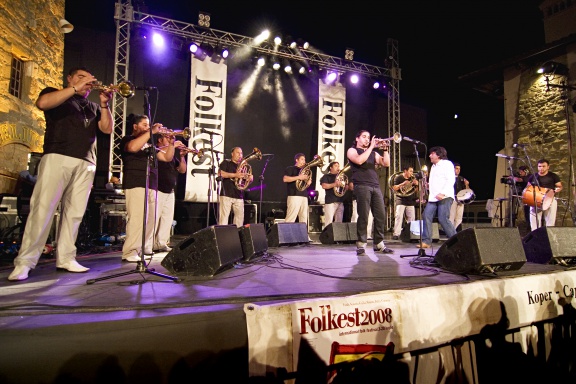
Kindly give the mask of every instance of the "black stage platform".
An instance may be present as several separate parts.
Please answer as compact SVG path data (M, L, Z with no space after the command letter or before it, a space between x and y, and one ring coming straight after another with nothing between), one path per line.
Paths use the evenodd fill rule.
M311 234L311 244L285 245L268 249L267 253L248 262L238 262L213 276L184 276L177 282L150 274L128 273L136 269L136 264L122 262L119 251L78 256L78 262L92 269L82 274L56 271L54 259L43 257L37 268L31 271L29 279L21 282L8 282L7 277L12 268L5 263L0 270L0 346L0 383L56 383L121 382L147 383L174 382L204 382L208 378L221 382L244 382L248 377L248 341L246 320L243 306L248 303L263 304L345 296L388 290L412 290L418 288L507 278L513 276L545 274L566 269L556 265L526 263L518 270L507 272L463 275L446 271L436 264L433 256L446 239L442 239L426 251L426 257L417 257L416 243L388 239L387 244L395 253L388 255L374 253L369 242L366 256L357 256L354 243L321 244L318 239L319 234ZM148 267L158 272L173 275L160 264L166 253L155 254ZM99 281L103 277L114 276L125 272L129 274ZM173 238L173 243L177 243L186 237ZM98 280L92 284L86 284L93 279Z

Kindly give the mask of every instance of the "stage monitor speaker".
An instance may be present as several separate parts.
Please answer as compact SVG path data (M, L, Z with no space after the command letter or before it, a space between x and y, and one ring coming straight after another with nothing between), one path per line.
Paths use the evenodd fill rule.
M457 233L442 244L435 255L435 260L442 267L447 270L459 273L494 273L500 271L510 271L519 269L526 263L526 257L518 228L503 228L480 227L478 228L469 228Z
M565 266L570 266L576 264L576 248L573 241L576 237L576 227L540 227L529 233L522 239L527 261L540 264L559 264Z
M238 229L235 225L213 225L200 230L196 232L175 246L164 258L160 264L173 274L183 274L195 276L212 276L232 266L233 263L241 260L243 256Z
M320 235L319 239L322 244L347 243L352 243L357 241L357 222L344 223L338 222L334 222L326 226Z
M238 228L240 238L244 261L249 261L252 259L262 256L267 252L268 246L266 232L264 224L248 224Z
M294 245L298 244L309 243L309 240L306 223L290 223L282 222L273 224L270 228L267 235L268 247L278 247L284 245Z
M423 227L423 222L420 220L416 220L408 223L404 223L404 225L401 233L400 238L402 242L420 242L420 230L421 224ZM438 242L440 238L439 231L439 227L438 223L434 222L433 224L432 237L432 242Z

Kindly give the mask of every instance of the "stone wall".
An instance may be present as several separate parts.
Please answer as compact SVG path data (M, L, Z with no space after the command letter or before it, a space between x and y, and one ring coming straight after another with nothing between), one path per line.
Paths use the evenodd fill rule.
M0 9L0 193L15 193L19 172L27 169L29 153L34 152L41 152L45 125L43 112L33 105L40 91L47 86L62 87L64 51L64 35L60 30L58 22L64 17L65 7L65 0L8 0ZM24 78L21 99L8 93L11 71L11 65L13 56L24 62Z

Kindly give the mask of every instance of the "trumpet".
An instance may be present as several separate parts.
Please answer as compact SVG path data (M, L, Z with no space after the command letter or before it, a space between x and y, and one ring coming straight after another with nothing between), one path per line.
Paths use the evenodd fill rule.
M175 147L181 151L179 152L183 152L187 154L193 153L191 154L196 155L199 157L202 157L204 153L202 148L200 149L189 148L184 146Z
M129 98L133 96L135 92L135 86L129 81L123 81L116 85L105 86L101 81L95 81L91 83L91 89L106 92L112 91L117 92L122 96L126 98Z
M391 137L383 139L377 138L376 137L375 143L375 147L376 147L380 149L387 149L390 145L390 141L393 141L398 144L402 141L402 135L398 132L397 132Z
M173 130L166 128L159 128L159 129L158 133L165 137L178 137L178 136L182 137L186 140L187 140L192 136L190 128L187 127L182 130Z

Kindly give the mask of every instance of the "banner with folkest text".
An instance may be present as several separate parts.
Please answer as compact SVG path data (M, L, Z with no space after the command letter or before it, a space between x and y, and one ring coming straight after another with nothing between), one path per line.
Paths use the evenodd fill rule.
M316 180L315 188L319 193L318 201L323 204L325 200L325 193L320 183L320 178L329 172L329 164L334 161L338 161L342 169L346 162L345 133L346 89L339 83L334 83L334 85L326 85L321 78L319 81L319 105L318 138L318 149L317 154L322 158L323 166L318 168Z
M219 164L224 158L225 123L227 76L227 65L223 62L218 64L208 60L201 61L192 58L191 63L190 121L191 136L187 147L197 150L202 150L202 157L190 153L187 158L188 170L184 200L192 202L200 202L217 201L217 184L216 179Z

